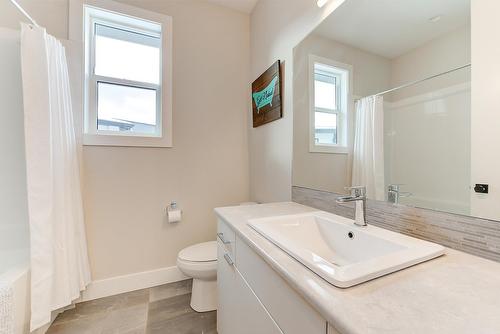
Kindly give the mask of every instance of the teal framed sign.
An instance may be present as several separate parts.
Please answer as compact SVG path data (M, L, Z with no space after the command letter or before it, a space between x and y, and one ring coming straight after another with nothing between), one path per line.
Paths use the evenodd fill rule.
M281 65L279 59L252 83L253 126L254 128L278 119L282 117L281 88Z

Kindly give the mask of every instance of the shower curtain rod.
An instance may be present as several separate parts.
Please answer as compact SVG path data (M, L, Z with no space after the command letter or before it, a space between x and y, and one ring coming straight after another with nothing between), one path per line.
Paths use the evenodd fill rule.
M39 27L39 26L36 22L21 6L18 2L14 0L10 0L11 3L15 6L16 6L19 11L25 16L29 19L34 26Z
M449 73L462 69L466 68L471 66L471 62L467 64L451 69L438 74L433 75L422 79L417 80L398 86L391 89L374 94L371 96L378 96L382 95L401 89L429 80Z

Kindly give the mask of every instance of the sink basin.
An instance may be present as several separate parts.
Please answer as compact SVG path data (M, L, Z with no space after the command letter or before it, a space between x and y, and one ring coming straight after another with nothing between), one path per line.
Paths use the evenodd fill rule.
M445 250L443 246L397 233L373 226L361 227L356 226L352 220L329 213L318 211L303 214L280 216L248 220L249 226L308 268L330 283L337 287L346 288L405 268L434 258L443 255Z

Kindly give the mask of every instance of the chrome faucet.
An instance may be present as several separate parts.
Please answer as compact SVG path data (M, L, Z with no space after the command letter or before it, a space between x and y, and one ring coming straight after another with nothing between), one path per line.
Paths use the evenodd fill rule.
M402 192L400 191L400 187L404 185L402 184L390 184L388 187L387 199L389 203L399 204L400 198L404 197L408 197L412 195L412 193L408 192Z
M356 186L354 187L347 187L344 189L352 191L351 192L350 196L345 196L337 197L336 202L340 204L351 202L355 202L355 220L354 224L358 226L367 226L366 219L366 187L362 186Z

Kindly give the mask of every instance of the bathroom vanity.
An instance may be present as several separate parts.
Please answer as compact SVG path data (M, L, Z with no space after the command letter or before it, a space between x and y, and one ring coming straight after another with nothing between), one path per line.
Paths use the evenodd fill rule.
M277 203L259 205L219 208L215 209L218 220L218 334L244 334L248 333L273 334L360 333L500 333L500 283L497 278L500 274L500 264L446 248L446 255L348 288L335 287L251 227L249 223L282 216L318 213L316 209L294 203Z
M316 311L275 272L233 229L228 223L219 218L218 225L218 333L246 333L250 334L259 333L273 334L288 333L299 333L322 334L326 333L327 321ZM332 327L328 333L337 333Z

